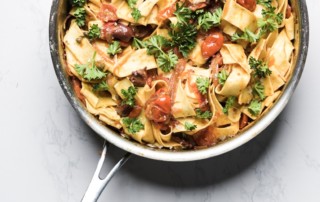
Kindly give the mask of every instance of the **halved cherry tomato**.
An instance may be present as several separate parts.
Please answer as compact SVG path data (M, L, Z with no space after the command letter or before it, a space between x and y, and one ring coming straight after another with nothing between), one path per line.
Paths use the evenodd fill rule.
M101 20L105 22L116 21L118 20L118 18L116 14L116 10L118 10L113 6L109 4L102 4L100 11L98 14L98 18Z
M223 44L224 38L221 32L216 31L211 33L210 33L205 39L201 45L201 49L203 57L207 58L212 56L216 54L221 48Z
M157 20L159 21L163 21L173 16L174 13L176 9L175 4L170 5L172 6L167 7L164 9L160 11L159 12L157 16Z
M163 122L169 121L170 117L171 109L171 99L169 94L168 94L166 89L162 88L161 88L153 95L150 98L147 102L146 105L146 116L148 119L158 123Z
M238 5L239 4L250 11L254 12L253 11L255 10L256 6L256 0L237 0Z

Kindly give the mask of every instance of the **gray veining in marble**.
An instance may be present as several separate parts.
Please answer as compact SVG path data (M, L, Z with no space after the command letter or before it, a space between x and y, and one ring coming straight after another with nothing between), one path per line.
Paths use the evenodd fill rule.
M79 119L64 96L55 76L50 57L48 43L48 25L51 0L33 0L2 1L0 16L0 67L0 132L1 136L0 147L0 202L67 202L80 201L89 183L98 161L103 141ZM320 96L320 87L318 83L320 75L320 63L319 59L320 33L319 23L320 15L320 0L307 0L310 19L310 44L307 64L299 85L287 107L271 126L251 142L227 154L206 160L188 163L164 163L134 156L113 179L102 195L100 201L125 202L123 201L156 202L298 202L302 201L313 202L320 202L320 134L319 130ZM107 171L125 153L120 149L112 147L105 166Z

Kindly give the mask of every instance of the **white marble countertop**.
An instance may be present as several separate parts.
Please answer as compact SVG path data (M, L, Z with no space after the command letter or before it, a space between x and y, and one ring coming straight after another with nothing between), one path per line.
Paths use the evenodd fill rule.
M3 1L1 5L0 20L1 29L0 36L0 89L1 95L0 106L0 190L2 202L67 202L80 201L89 183L98 161L103 142L99 137L80 120L65 97L59 85L52 67L48 44L48 25L51 0L20 0L18 1ZM226 202L269 202L273 201L290 202L301 201L316 202L320 201L320 133L319 129L320 119L320 87L319 83L320 71L319 47L320 43L320 0L307 0L310 19L310 42L308 58L302 78L291 100L284 111L268 129L246 145L224 155L206 160L187 163L164 163L134 156L113 179L102 195L100 201L122 202L127 201L152 202L199 202L203 201ZM110 168L124 152L112 145L106 168Z

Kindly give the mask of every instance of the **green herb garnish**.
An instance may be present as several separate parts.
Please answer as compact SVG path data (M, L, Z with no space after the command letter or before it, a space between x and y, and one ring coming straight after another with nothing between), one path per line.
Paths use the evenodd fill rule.
M253 43L257 42L259 40L260 36L259 34L256 34L252 32L248 29L244 29L246 30L241 34L235 33L236 34L232 35L231 40L234 41L239 40L243 40Z
M186 130L191 131L196 129L197 127L197 125L195 125L189 122L185 122L184 126Z
M223 113L225 114L229 114L228 113L229 108L233 107L236 101L236 97L235 96L231 96L229 97L228 97L225 105L223 109Z
M123 89L122 88L121 92L124 97L124 101L123 99L122 104L124 104L128 105L132 107L135 105L135 96L137 92L136 88L132 86L130 86L127 90Z
M96 66L95 62L96 52L94 52L93 56L90 61L86 64L81 65L77 64L75 64L75 69L80 76L89 81L91 80L100 79L104 78L106 75L106 73L102 71Z
M260 83L262 82L258 82L254 84L253 89L253 93L257 95L259 95L257 96L261 99L259 100L264 100L266 96L265 97L264 90L264 86Z
M109 85L105 82L107 81L103 81L99 83L93 85L93 91L99 92L102 91L109 91Z
M204 95L205 94L206 94L210 84L209 78L199 77L196 80L196 84L198 89L200 93Z
M136 49L141 49L146 47L146 46L145 42L138 39L134 37L132 43L132 47Z
M171 24L171 29L169 33L172 39L171 44L172 47L177 47L184 57L187 57L190 51L195 47L196 43L197 30L195 26L192 24L180 23L176 23L178 24Z
M261 78L265 78L270 75L271 75L272 71L268 68L267 64L260 60L258 60L252 57L250 57L249 60L249 64L252 70L253 68L254 72L253 72L255 77Z
M75 19L76 17L76 22L79 27L84 27L85 25L86 16L86 12L84 8L83 7L80 7L76 8L76 9L74 13Z
M189 8L184 6L184 4L179 5L179 3L176 3L176 11L174 13L178 20L178 21L186 24L190 23L190 21L193 17L193 11Z
M85 5L86 1L87 0L72 0L72 5L78 7L83 7Z
M97 24L93 24L90 28L87 34L87 35L90 40L94 40L100 38L100 34L101 30Z
M196 112L196 117L200 119L211 119L213 115L211 111L204 111L204 113L201 109L197 109L195 110Z
M144 126L140 120L136 118L132 118L126 117L122 119L122 121L124 125L127 129L129 133L134 134L144 129Z
M156 36L152 36L149 40L145 42L145 45L147 49L147 53L150 55L154 55L157 59L157 63L163 72L169 72L174 68L178 61L178 57L171 51L170 51L167 53L166 53L161 49L164 47L168 46L168 40L162 36L158 35L154 35Z
M120 42L119 41L115 41L111 44L110 44L107 50L107 53L112 56L113 56L121 52L122 50L120 46Z
M224 69L218 73L218 80L219 84L224 85L228 77L228 74L226 70Z
M252 100L249 105L248 108L249 112L253 115L255 116L260 115L258 114L262 111L261 110L262 105L260 101L256 100Z
M206 31L207 31L213 27L219 26L221 22L222 9L220 8L217 9L213 12L215 13L207 12L204 13L198 17L198 29L201 28Z

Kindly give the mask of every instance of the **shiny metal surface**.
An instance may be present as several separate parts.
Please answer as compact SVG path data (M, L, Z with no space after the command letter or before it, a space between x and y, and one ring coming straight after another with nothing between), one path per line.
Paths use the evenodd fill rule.
M99 176L104 163L109 145L109 143L105 143L103 149L102 153L95 172L90 183L88 188L81 202L96 202L100 196L102 192L106 186L119 169L123 166L130 157L130 153L125 154L119 161L112 169L104 179L101 179Z
M281 96L276 102L254 125L235 137L216 146L200 150L184 151L172 151L161 149L154 149L123 138L116 132L102 124L83 107L75 95L65 71L65 66L63 49L61 39L63 35L63 23L68 9L66 0L54 0L52 5L50 19L50 49L55 70L57 76L60 84L64 92L71 104L85 122L99 135L111 143L131 153L144 157L157 160L166 161L190 161L208 158L222 154L234 149L246 143L256 136L262 131L277 117L287 104L299 81L303 70L307 55L309 39L309 27L308 14L305 0L291 1L294 11L297 15L295 48L294 67L290 81L286 85Z

